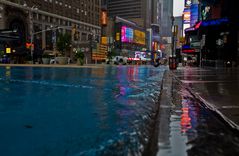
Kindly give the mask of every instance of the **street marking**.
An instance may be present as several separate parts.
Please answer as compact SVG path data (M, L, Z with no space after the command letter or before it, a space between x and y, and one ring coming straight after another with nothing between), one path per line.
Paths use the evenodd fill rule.
M239 106L222 106L223 109L229 109L234 108L239 109Z
M205 81L201 80L203 81L197 80L181 80L181 82L186 84L193 83L220 83L231 82L229 81Z

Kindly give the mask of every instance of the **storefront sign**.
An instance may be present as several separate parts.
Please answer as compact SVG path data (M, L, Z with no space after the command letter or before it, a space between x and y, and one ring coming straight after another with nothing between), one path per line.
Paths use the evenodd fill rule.
M6 53L9 54L11 53L11 48L6 48Z

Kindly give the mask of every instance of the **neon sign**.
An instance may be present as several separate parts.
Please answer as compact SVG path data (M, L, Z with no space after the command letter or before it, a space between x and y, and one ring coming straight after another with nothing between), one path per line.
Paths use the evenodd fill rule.
M195 51L195 49L184 49L183 48L182 53L194 53Z
M211 26L220 25L224 23L228 23L229 21L229 19L227 18L221 18L223 19L210 20L206 21L202 21L201 25L206 27L207 26Z

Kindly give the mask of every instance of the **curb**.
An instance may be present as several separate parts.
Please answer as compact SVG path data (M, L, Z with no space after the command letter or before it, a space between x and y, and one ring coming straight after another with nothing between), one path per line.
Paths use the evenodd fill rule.
M165 97L162 95L165 94L164 86L165 86L164 82L166 81L166 78L168 75L169 74L167 70L165 70L163 76L162 81L161 79L160 90L160 94L158 96L157 105L157 112L153 118L154 118L154 122L153 125L154 127L151 132L149 138L149 140L143 152L142 151L142 156L156 155L158 151L158 143L159 127L160 122L159 119L160 111L160 107L162 103L162 101Z

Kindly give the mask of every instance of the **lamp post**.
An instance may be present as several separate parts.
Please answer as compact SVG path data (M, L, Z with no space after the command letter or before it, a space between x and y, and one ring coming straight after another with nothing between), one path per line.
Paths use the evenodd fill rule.
M174 30L175 32L174 24L174 20L175 20L174 16L171 17L172 23L172 58L174 55L174 48L175 44L174 46L175 42L174 44L175 38L175 34Z
M91 53L89 57L91 57L91 60L89 61L94 61L92 60L93 56L93 49L94 49L96 44L95 40L96 38L96 34L95 30L92 30L90 33L90 42L89 40L90 44L90 53ZM86 65L88 63L88 59L89 59L87 55L85 56L87 56L86 61ZM95 64L97 64L97 58L95 61Z
M34 32L33 17L33 12L34 10L38 10L37 6L33 5L35 6L32 6L29 10L29 16L30 30L30 40L31 44L29 45L31 45L30 49L32 61L33 61L33 47L32 43L33 45L34 36Z
M171 17L172 21L172 55L173 56L169 57L169 68L173 70L177 68L177 66L176 57L174 56L175 46L175 37L177 32L176 29L177 29L175 25L174 24L174 20L175 20L173 16Z
M53 47L54 45L54 51L56 48L56 35L55 37L56 33L56 30L62 27L54 26L56 27L51 26L51 27L44 30L43 30L36 32L32 32L31 35L31 47L30 52L31 50L31 56L33 60L33 50L34 50L32 45L33 43L34 36L43 32L45 32L53 30L54 34L55 32L54 39L53 45L54 43Z

